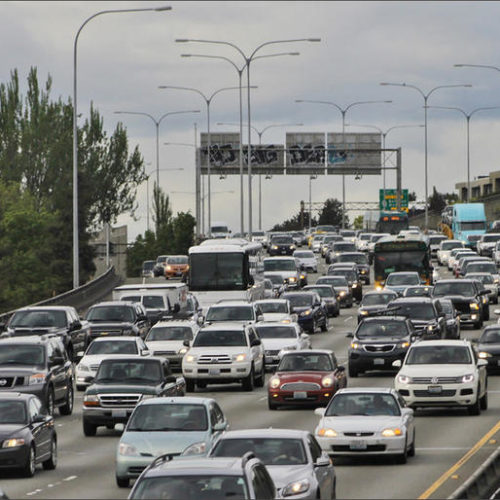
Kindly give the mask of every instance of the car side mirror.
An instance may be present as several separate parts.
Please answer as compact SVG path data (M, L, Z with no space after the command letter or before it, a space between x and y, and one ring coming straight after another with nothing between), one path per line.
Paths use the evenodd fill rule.
M180 310L180 305L179 303L175 303L173 309L173 311L174 313L178 313Z
M254 278L251 274L248 279L248 283L251 287L252 286L256 283L255 282Z
M325 415L326 409L327 408L317 408L314 410L314 414L320 417L323 417Z
M204 317L205 316L202 315L198 316L197 321L198 325L201 326L204 324Z
M251 347L258 346L262 345L261 344L261 340L259 339L253 339L251 343Z
M264 317L261 313L261 315L258 315L257 318L257 322L261 322L264 321Z
M82 328L82 325L80 321L74 321L71 325L70 329L71 331L78 330Z
M143 349L141 352L141 356L148 356L150 355L150 351L146 349Z
M401 368L402 364L402 361L398 359L398 360L393 361L392 363L392 367L397 368Z
M310 338L308 334L304 333L303 332L300 336L300 338L304 339L305 340L306 340Z
M346 335L347 338L353 338L354 336L353 332L348 332Z
M488 364L487 360L483 359L479 359L477 363L477 366L480 367L487 366Z
M61 356L55 356L50 360L50 364L53 366L55 366L60 365L64 363L64 358Z
M337 371L340 372L344 372L345 370L345 366L341 365L337 366Z
M186 338L183 342L183 346L188 347L189 349L190 345L190 341L187 339Z
M34 416L32 420L32 423L43 423L47 420L47 416L48 415L38 414Z
M167 375L164 379L164 384L169 384L178 382L177 381L177 377L174 375Z
M220 423L216 423L213 427L213 431L215 432L219 432L224 431L228 428L228 424L227 422L224 422Z
M78 351L76 354L75 358L78 362L79 361L84 357L84 351Z
M500 315L500 309L495 309L494 312L495 315Z

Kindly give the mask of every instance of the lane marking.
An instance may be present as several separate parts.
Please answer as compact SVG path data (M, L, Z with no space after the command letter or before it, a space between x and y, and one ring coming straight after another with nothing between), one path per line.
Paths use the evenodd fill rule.
M31 492L27 493L26 492L26 496L30 496L38 494L38 493L44 491L41 489L37 489Z
M73 476L69 476L63 479L63 481L64 481L68 482L73 480L77 478L79 476L74 475Z
M347 317L345 320L344 318L344 322L347 322L352 320L353 318L354 317L351 316Z
M475 454L485 444L492 438L492 436L500 430L500 420L496 425L485 434L465 455L440 477L425 491L418 497L418 500L425 500L432 494Z
M263 397L262 397L257 400L259 401L265 401L267 398L267 396Z

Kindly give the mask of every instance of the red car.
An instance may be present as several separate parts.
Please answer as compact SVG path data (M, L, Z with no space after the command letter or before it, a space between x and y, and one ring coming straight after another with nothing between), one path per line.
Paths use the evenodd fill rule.
M339 366L335 356L331 350L314 349L301 351L288 351L283 354L275 374L271 377L268 383L268 405L270 410L276 410L279 406L290 405L326 406L337 390L346 387L347 381L344 366Z

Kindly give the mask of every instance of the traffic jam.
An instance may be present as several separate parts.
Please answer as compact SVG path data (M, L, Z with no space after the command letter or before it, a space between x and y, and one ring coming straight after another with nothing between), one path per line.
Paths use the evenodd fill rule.
M217 499L336 498L338 482L336 470L345 458L385 457L396 465L410 462L418 451L419 412L443 407L466 418L488 410L488 378L500 370L500 324L494 323L499 290L500 238L484 220L483 228L459 232L454 225L465 206L456 205L451 219L445 210L439 229L424 232L410 224L406 212L381 213L374 227L356 230L324 225L305 231L265 233L261 241L229 236L206 240L190 248L187 256L160 255L156 261L145 261L138 283L116 286L108 300L91 305L82 316L71 306L35 306L18 309L2 327L0 342L0 468L29 478L57 467L59 450L57 422L72 414L77 401L81 404L80 439L98 439L103 430L119 429L112 472L117 489L128 488L129 498ZM300 428L258 427L238 429L225 413L220 394L264 393L268 412L278 416L298 407L316 423L313 432ZM335 335L347 338L347 351L329 348ZM352 331L340 333L337 321L349 312ZM380 376L392 378L392 387L376 383Z

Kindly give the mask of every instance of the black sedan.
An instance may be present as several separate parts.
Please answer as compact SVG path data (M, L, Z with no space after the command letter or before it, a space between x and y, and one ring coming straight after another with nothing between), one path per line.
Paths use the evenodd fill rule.
M292 312L296 313L298 317L298 323L305 330L310 333L314 333L319 326L324 333L328 330L328 318L325 304L324 304L317 292L288 292L281 295L281 299L288 299L292 307Z
M488 373L500 371L500 325L491 325L486 327L477 342L475 348L479 358L484 359L488 362L487 369Z
M57 437L53 417L42 413L42 404L38 397L30 394L23 394L16 392L0 393L0 439L1 443L0 450L0 469L14 468L21 469L23 475L30 478L35 474L36 466L41 463L45 470L55 469L57 464Z

